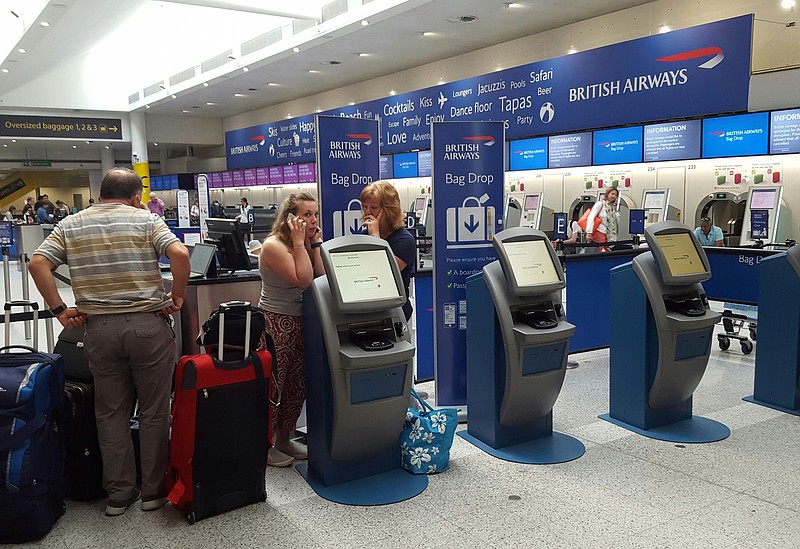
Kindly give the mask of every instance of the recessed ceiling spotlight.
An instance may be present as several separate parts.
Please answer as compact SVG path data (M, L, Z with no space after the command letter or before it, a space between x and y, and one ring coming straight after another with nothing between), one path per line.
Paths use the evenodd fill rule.
M209 85L209 83L207 82L203 82L203 86L206 87L210 86Z
M158 143L156 142L153 143L154 146L158 146Z
M23 54L27 53L27 50L24 48L19 48L18 51L19 53Z
M42 27L49 27L50 25L50 23L46 21L42 21L38 24Z
M9 145L4 143L3 146L3 147L7 148L8 146Z
M318 113L322 112L322 109L319 107L318 106L315 110L316 113Z
M87 146L88 145L91 144L91 141L86 141Z
M363 52L361 52L356 55L359 57L369 57L371 54Z
M150 109L151 108L149 104L146 104L145 107L146 109Z
M206 105L209 106L213 106L217 105L217 103L211 102L207 102Z
M350 106L354 106L355 104L355 102L350 102L349 104Z
M7 68L4 68L0 69L3 73L8 73L11 71Z
M111 146L107 145L106 144L105 149L110 149L110 147Z
M392 88L389 92L389 95L393 96L396 95L396 91L393 89Z
M77 149L77 145L73 145L72 147L73 149Z
M781 5L782 8L786 10L792 9L794 8L796 3L795 0L782 0Z
M247 71L248 73L250 69L248 67L244 67L243 66L242 71L246 73Z
M279 84L272 82L268 82L267 85L268 86L272 87L276 86L280 85Z
M361 25L364 26L368 26L369 24L368 20L361 20Z
M671 28L667 25L662 25L659 29L659 33L667 33L671 31Z
M438 85L442 85L446 83L446 81L445 80L440 78L438 82Z
M316 74L320 73L320 71L312 69L307 71L309 75L310 74Z
M171 98L176 99L177 97L177 95L175 94L171 94Z
M246 97L246 95L241 93L234 93L233 96L236 97Z
M427 37L431 37L435 36L436 33L428 31L419 31L421 32L417 32L417 35L424 38Z
M15 143L18 141L15 139L10 140L13 142L11 143Z
M291 113L287 113L286 118L288 119L292 118L292 117Z
M191 111L189 110L182 110L182 113L188 113Z
M293 50L293 52L298 53L300 50L300 48L298 47L294 47Z
M507 3L502 3L501 5L504 9L515 8L519 8L524 7L524 4L512 2L505 2Z
M567 52L567 54L573 54L577 53L577 50L573 47L571 47Z

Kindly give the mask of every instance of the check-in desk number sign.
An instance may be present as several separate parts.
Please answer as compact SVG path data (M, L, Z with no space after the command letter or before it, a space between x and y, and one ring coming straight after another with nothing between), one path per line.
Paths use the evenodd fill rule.
M471 196L465 198L461 207L446 209L447 225L447 241L452 242L484 242L493 238L494 230L495 211L493 206L484 207L483 205L490 197L485 194L479 198Z
M362 213L360 200L354 199L348 203L347 210L343 211L335 211L333 214L333 219L334 237L339 237L354 234L359 234L361 231L361 217Z

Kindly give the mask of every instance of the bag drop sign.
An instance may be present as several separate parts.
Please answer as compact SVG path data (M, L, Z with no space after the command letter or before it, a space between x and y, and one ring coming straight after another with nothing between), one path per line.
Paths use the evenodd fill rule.
M379 179L380 169L380 160L378 140L379 124L377 120L368 120L353 118L316 115L317 152L317 166L319 171L318 194L320 198L320 221L324 240L360 232L361 209L360 194L367 185Z
M502 211L503 195L503 160L504 127L503 122L436 122L431 125L432 140L434 234L446 236L434 240L434 345L437 404L458 405L466 402L466 337L467 321L466 280L468 276L480 272L485 264L496 259L492 241L495 232L502 228L502 221L496 213Z

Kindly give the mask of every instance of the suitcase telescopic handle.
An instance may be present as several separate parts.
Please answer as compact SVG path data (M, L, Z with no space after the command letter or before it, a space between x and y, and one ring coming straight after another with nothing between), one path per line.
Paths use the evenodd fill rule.
M12 308L17 307L30 307L33 311L33 346L38 349L38 318L39 305L37 302L28 300L15 300L4 303L4 310L5 338L4 342L6 347L10 346L11 314Z
M245 332L244 355L244 360L249 356L250 350L251 319L252 307L248 301L228 301L220 304L219 309L219 330L218 353L218 360L223 361L224 338L225 328L225 313L243 309L246 313L245 318Z

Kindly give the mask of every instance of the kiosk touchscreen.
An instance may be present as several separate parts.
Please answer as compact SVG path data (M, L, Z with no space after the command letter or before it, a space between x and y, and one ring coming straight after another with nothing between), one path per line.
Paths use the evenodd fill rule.
M535 194L525 194L523 201L523 219L522 226L533 228L538 228L540 219L541 209L541 195L537 193Z
M425 196L416 196L414 203L414 214L417 222L422 223L422 219L428 204L429 198Z
M402 307L406 300L403 283L393 252L385 241L365 235L350 235L324 242L321 252L326 274L315 279L309 292L304 295L304 329L306 349L306 370L309 462L307 470L300 469L316 492L325 498L351 504L349 482L400 470L400 452L398 441L409 403L415 347L407 329ZM394 491L368 496L369 504L393 502ZM400 491L405 499L421 492L424 487L411 494L405 492L410 486L405 475Z
M786 238L781 222L783 185L764 186L760 185L753 185L745 209L744 221L740 245L752 245L758 240L768 243L780 242ZM762 221L766 218L766 235L764 235L763 226L753 227L753 212L761 212L757 219Z
M710 310L707 298L701 283L712 276L704 250L690 228L676 221L665 221L645 227L645 237L651 252L637 255L632 262L613 268L611 276L611 294L626 297L612 301L610 385L610 413L602 418L650 437L679 442L710 442L726 438L729 434L727 427L711 420L692 416L692 396L704 374L710 353L714 327L721 315Z
M570 437L552 433L552 409L562 387L566 371L569 338L576 329L566 321L560 294L565 285L564 273L548 237L543 232L528 228L506 229L494 236L493 243L499 260L486 265L481 272L468 278L467 287L468 316L467 323L467 403L469 411L469 430L458 434L498 458L524 463L557 463L577 458L584 453L583 445Z

